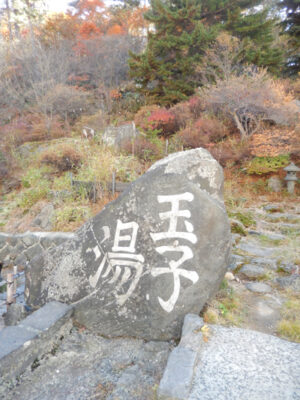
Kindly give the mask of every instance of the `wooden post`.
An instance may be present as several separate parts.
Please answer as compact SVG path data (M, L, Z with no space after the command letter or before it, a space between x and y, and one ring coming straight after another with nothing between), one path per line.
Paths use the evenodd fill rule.
M17 290L17 280L16 276L18 273L18 266L14 266L13 269L13 275L14 273L13 282L14 282L13 285L13 291L14 293L13 292L14 296L17 295L16 294ZM14 299L16 298L14 297Z
M113 172L112 179L112 192L113 196L115 195L115 191L116 187L114 186L116 186L115 177L115 172Z
M165 155L168 155L168 147L169 141L170 140L166 139L165 144Z
M8 272L7 277L7 311L9 307L14 301L14 297L13 292L14 289L13 286L14 284L13 273L9 273Z
M96 181L95 179L93 186L93 202L96 203Z

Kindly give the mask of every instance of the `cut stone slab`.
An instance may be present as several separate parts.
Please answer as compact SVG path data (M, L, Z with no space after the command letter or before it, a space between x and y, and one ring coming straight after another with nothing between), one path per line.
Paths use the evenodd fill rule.
M199 316L192 314L185 315L181 339L178 347L173 350L170 354L164 374L158 389L158 400L174 400L187 399L190 392L194 371L202 341L201 329L204 325L203 321Z
M262 247L257 244L253 242L247 241L243 239L242 239L240 243L237 246L237 248L242 250L251 255L253 255L259 257L269 257L275 254L275 253L277 249L273 248L268 248Z
M249 330L212 325L204 325L203 320L195 315L187 315L183 326L182 337L178 347L171 353L162 379L159 386L158 393L158 400L238 400L242 399L253 400L290 400L299 399L300 379L300 344L288 342L273 336ZM184 381L181 380L180 371L184 370ZM192 341L191 349L186 346Z
M247 284L246 285L247 289L251 291L252 292L264 294L269 293L272 291L272 288L268 285L264 283L260 282L251 282Z
M70 330L72 325L70 318L72 314L72 309L70 306L56 302L51 302L29 316L24 320L15 326L10 326L5 328L0 331L0 386L6 380L12 380L18 377L27 367L33 363L36 358L41 357L46 353L51 351L54 345L59 341L60 337Z
M210 325L212 333L208 341L202 346L195 369L194 377L190 394L185 400L239 400L243 399L252 400L294 400L300 398L300 344L288 342L273 336L253 331Z
M263 235L264 236L268 239L272 241L281 241L286 239L286 235L281 234L277 233L271 233L267 232L269 233L264 232Z
M74 305L76 320L93 331L108 337L124 336L139 337L149 340L166 340L179 337L184 316L190 312L197 314L218 289L226 271L230 256L231 240L229 225L222 198L223 176L221 167L205 149L196 149L185 152L175 153L153 165L148 172L136 181L115 201L107 205L104 210L77 231L75 239L45 251L31 262L26 271L26 303L34 308L52 300Z
M265 276L265 272L264 268L256 265L250 264L245 264L241 269L239 272L241 274L251 279L257 279L261 278Z
M277 269L276 259L261 257L256 257L250 259L251 264L254 264L259 265L272 270L276 271Z

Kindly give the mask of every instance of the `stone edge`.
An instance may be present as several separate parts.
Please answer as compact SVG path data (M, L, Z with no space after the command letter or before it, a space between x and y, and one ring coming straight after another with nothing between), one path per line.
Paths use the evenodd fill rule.
M0 383L12 381L19 377L34 361L41 358L46 354L52 351L62 338L66 334L71 330L72 324L71 318L73 311L72 307L62 303L56 302L50 302L32 314L15 326L11 327L7 327L0 331L0 343L3 343L4 338L9 334L9 339L4 356L0 356ZM44 326L39 329L35 326L40 323L41 313L43 316ZM21 338L18 337L21 329L22 331ZM14 331L17 338L14 343Z
M183 326L181 339L179 345L173 350L169 356L167 364L157 392L158 400L187 400L193 380L195 369L198 359L200 350L204 342L201 329L204 325L203 319L196 315L192 314L187 314L185 317Z

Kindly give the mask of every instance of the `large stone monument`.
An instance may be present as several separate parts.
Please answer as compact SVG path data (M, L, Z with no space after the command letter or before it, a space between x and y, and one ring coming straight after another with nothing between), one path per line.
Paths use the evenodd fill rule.
M222 168L204 148L174 154L156 163L141 177L137 180L116 200L78 230L74 238L53 249L48 250L33 260L27 271L27 304L38 307L49 301L55 300L74 305L75 319L93 331L111 337L128 335L128 336L162 340L179 337L184 316L188 313L199 313L205 303L217 290L224 276L229 260L231 239L229 225L222 198L223 182Z

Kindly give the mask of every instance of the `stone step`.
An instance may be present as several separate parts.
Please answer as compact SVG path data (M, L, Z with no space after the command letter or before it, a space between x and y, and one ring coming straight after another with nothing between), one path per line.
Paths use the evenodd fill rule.
M9 380L14 380L24 372L26 368L32 364L36 358L40 358L45 354L51 351L55 345L59 342L59 338L71 329L72 325L70 318L72 314L72 307L58 302L50 302L32 314L15 326L6 327L0 331L0 383Z

